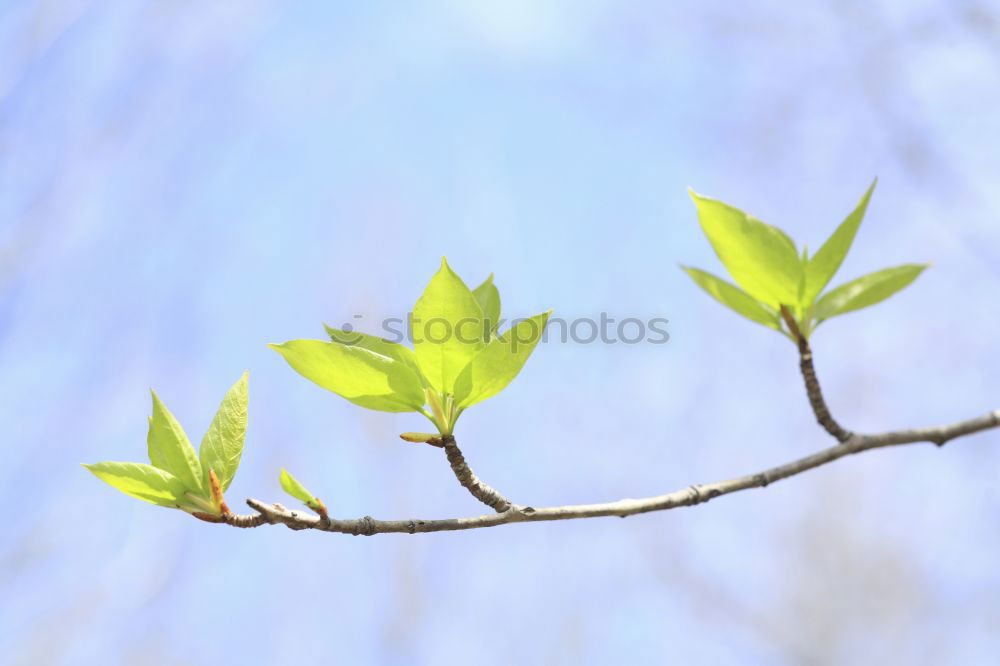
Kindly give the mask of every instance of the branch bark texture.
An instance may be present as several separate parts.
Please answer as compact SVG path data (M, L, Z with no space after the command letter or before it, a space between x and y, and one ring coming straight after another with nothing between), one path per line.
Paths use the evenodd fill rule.
M825 401L814 366L812 351L807 338L802 333L796 321L786 306L782 305L781 314L784 321L797 345L800 357L800 370L804 380L807 396L818 423L832 436L842 443L848 441L853 434L842 427L833 417Z
M441 445L445 451L447 459L453 472L460 484L468 490L476 499L492 508L498 513L504 513L512 507L512 503L496 490L481 481L472 471L466 461L453 436L449 435L441 438Z

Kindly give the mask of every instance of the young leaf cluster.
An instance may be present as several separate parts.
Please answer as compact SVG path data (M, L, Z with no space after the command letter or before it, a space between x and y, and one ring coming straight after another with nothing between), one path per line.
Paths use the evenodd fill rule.
M330 340L296 340L270 345L302 376L362 407L389 412L418 412L429 418L443 436L451 433L457 420L465 409L497 394L515 378L541 338L549 312L518 321L505 332L500 333L500 296L491 276L475 289L470 289L443 259L440 267L414 306L409 322L413 340L413 349L372 335L326 327Z
M927 264L907 264L877 271L848 282L823 293L850 250L875 186L874 181L858 204L812 258L805 247L800 253L790 237L779 228L769 225L728 204L690 192L697 208L701 227L736 285L696 268L681 266L695 282L718 301L750 320L784 333L780 311L784 305L792 314L802 334L807 338L819 324L833 317L879 303L909 285L926 268Z
M148 455L151 464L128 462L102 462L83 465L99 478L128 495L165 507L180 509L196 515L218 517L225 511L223 493L231 484L241 459L248 419L248 376L245 372L226 394L196 453L182 427L156 394L152 391L152 408L147 439Z
M299 339L271 345L298 374L360 406L385 412L420 412L436 426L439 434L408 432L401 439L447 448L456 422L465 409L499 393L516 377L541 338L551 311L516 321L501 334L501 298L491 276L473 290L443 261L415 305L409 321L414 348L362 333L326 327L328 340ZM880 302L909 285L927 265L909 264L877 271L824 292L851 248L874 188L874 181L859 203L813 257L798 249L786 233L722 202L692 193L701 227L736 285L696 268L681 267L709 294L744 317L794 338L799 334L806 338L824 320ZM183 510L207 521L238 523L222 497L240 464L247 424L247 376L246 372L226 394L196 453L181 426L154 392L148 435L149 463L103 462L84 466L101 479L125 493L157 505ZM278 481L286 492L329 521L324 504L283 468ZM786 324L782 312L796 320Z

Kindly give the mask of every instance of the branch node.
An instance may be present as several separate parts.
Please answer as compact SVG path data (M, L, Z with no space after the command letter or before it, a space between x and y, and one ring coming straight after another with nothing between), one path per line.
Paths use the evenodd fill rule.
M273 513L267 505L253 498L248 498L245 503L260 514L264 521L270 524L275 524L278 522L274 516ZM276 509L278 505L274 505Z
M770 483L770 481L767 474L762 472L754 476L754 483L762 488L766 488Z
M702 502L703 500L700 489L696 483L688 487L692 494L692 499L690 503L692 505L696 505Z
M355 526L352 531L352 535L357 536L361 535L366 536L371 536L377 533L376 529L375 520L370 516L366 515L357 521Z

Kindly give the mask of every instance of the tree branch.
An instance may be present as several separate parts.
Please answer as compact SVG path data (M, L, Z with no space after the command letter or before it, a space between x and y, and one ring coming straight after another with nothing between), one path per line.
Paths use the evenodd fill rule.
M1000 426L1000 409L979 417L947 425L894 431L865 435L850 433L835 421L825 403L813 365L811 349L790 311L781 305L781 314L799 349L800 365L808 397L819 424L839 441L837 445L755 474L706 484L696 484L666 494L639 499L625 499L605 503L538 508L513 504L497 491L479 480L469 467L453 436L432 437L422 441L445 450L448 461L457 479L474 497L495 510L495 514L446 519L377 520L369 516L352 520L331 519L322 506L318 517L278 505L248 498L247 503L258 514L234 515L225 506L221 517L207 516L202 518L244 528L257 527L264 524L283 524L293 530L311 529L356 535L370 535L388 533L418 533L486 528L512 523L563 520L609 516L627 517L633 515L699 504L723 495L754 488L763 488L774 482L797 475L847 456L878 448L925 442L942 446L950 440Z
M564 520L608 516L625 517L638 514L696 505L723 495L754 488L761 488L853 454L884 447L929 442L940 446L951 440L1000 426L1000 409L979 417L943 426L902 430L870 435L854 434L840 444L755 474L707 484L697 484L662 495L639 499L624 499L607 503L538 508L514 505L499 513L459 518L428 520L377 520L369 516L353 520L329 520L285 508L279 504L267 504L255 499L248 499L247 504L259 514L246 516L231 516L224 522L241 527L254 527L265 523L282 524L294 530L311 529L356 535L370 535L388 533L418 533L463 530L492 527L513 523Z

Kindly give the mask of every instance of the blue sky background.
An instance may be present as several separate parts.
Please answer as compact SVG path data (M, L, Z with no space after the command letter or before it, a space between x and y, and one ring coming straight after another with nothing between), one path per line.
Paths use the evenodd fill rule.
M722 270L698 227L686 187L736 204L817 248L877 175L880 181L854 248L836 282L902 262L934 263L912 288L879 307L824 323L814 338L817 365L835 413L849 429L876 430L952 421L1000 407L1000 268L1000 75L1000 6L973 2L630 2L243 3L0 2L0 435L6 456L0 471L0 654L11 664L478 664L847 663L990 663L1000 648L999 434L866 454L772 486L690 509L630 518L515 526L453 534L361 538L269 528L237 532L132 500L93 479L78 463L143 459L151 385L198 441L224 392L245 368L250 371L251 413L244 462L228 495L282 501L277 470L285 465L342 517L448 517L481 513L435 449L402 444L398 432L426 428L420 416L367 412L299 378L264 343L322 335L322 324L404 316L443 256L471 283L495 272L506 315L666 317L672 340L666 345L545 344L507 391L464 414L457 434L477 473L520 504L549 505L638 497L763 469L828 445L808 410L791 344L713 303L676 266Z

